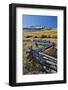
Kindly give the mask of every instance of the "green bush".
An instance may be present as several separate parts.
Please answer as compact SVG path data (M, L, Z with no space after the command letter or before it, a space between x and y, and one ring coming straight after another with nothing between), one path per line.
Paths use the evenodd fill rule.
M47 38L47 36L46 35L42 35L41 38Z
M49 36L48 34L47 38L51 38L50 34Z
M52 38L57 38L57 35L53 35L53 36L50 37Z
M33 37L36 38L38 38L38 36Z
M33 36L26 36L26 38L31 38Z

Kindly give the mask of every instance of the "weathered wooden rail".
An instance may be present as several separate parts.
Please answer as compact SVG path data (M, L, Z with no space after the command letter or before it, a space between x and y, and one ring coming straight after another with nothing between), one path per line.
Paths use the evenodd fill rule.
M43 53L39 52L36 50L31 49L30 52L30 56L31 58L35 58L35 61L37 61L37 63L41 64L43 68L45 71L45 72L49 73L50 72L57 72L57 62L56 58L48 56L49 55L44 55Z
M46 42L43 41L41 42L36 42L34 43L38 46L36 47L38 48L34 49L31 47L29 51L29 57L31 57L33 61L33 57L34 59L37 63L38 63L42 65L44 71L47 73L57 72L57 59L48 55L47 55L42 52L45 48L45 50L49 48L53 47L53 44L49 42L44 41ZM40 44L41 46L39 49Z
M53 47L53 44L47 41L41 41L39 42L35 42L35 43L38 48L38 49L35 50L41 51L45 50L49 48ZM39 47L40 46L42 47Z

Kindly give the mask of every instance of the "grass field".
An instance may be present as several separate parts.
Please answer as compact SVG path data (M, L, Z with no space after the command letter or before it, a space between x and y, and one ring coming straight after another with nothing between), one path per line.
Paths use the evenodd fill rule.
M23 72L24 70L23 74L37 74L44 73L46 72L42 71L42 68L40 64L38 64L32 60L30 59L32 58L28 58L28 53L26 53L28 49L32 46L33 49L36 49L37 48L35 44L34 45L34 41L46 41L44 40L49 41L50 41L50 42L55 44L55 47L57 47L57 30L55 29L56 30L52 29L54 30L48 30L34 31L25 31L24 29L23 34ZM46 54L47 54L53 57L57 58L57 48L49 48L51 49L44 50L43 53Z
M57 38L57 30L55 29L53 30L46 30L34 31L30 32L32 31L24 31L23 33L24 37L29 38L27 37L40 38Z

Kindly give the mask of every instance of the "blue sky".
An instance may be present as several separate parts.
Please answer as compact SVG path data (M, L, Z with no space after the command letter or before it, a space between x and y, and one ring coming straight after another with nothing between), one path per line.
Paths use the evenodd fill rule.
M30 26L38 27L42 27L53 28L57 28L57 16L47 16L33 15L23 15L23 20L24 26L22 27L32 27Z

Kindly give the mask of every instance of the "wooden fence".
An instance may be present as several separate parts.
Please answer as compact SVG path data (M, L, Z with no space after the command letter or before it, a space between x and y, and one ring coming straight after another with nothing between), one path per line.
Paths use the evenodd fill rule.
M36 58L33 60L37 61L37 63L41 64L43 68L47 73L52 72L57 72L57 59L53 57L46 55L45 55L42 53L32 49L31 51L30 49L30 57L32 58Z
M45 48L45 50L53 46L52 43L48 42L38 42L35 44L42 45L42 47L41 48L33 49L31 48L29 53L29 57L34 58L34 59L37 63L41 64L46 73L58 72L57 71L57 59L48 55L47 55L42 52Z

